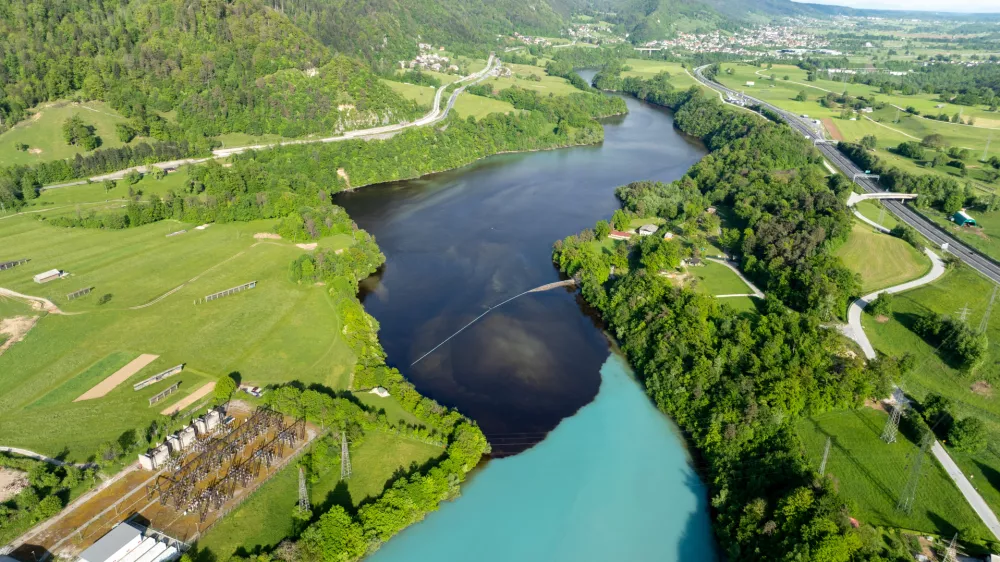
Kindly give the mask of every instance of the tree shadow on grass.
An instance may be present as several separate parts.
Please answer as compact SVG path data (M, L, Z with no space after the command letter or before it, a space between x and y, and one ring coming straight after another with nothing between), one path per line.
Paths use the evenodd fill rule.
M1000 491L1000 471L985 463L978 460L973 461L986 478L988 484L995 490Z

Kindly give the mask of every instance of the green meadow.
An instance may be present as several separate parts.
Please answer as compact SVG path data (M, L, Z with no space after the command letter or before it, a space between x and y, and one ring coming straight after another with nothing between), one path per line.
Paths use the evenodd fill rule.
M0 216L0 229L4 258L30 258L30 263L0 273L0 287L52 300L65 314L45 314L25 338L0 356L0 431L6 444L54 454L67 450L69 458L82 460L104 442L152 420L163 409L179 401L205 383L237 371L245 382L261 385L294 381L346 389L355 358L340 335L341 323L335 311L335 298L322 286L293 284L287 277L287 265L305 251L284 240L255 240L254 233L272 231L273 221L211 225L200 231L193 225L169 220L119 232L49 226L41 217L93 207L76 195L96 186L79 186L45 192L30 214ZM73 403L73 399L141 353L157 354L160 358L101 399ZM131 389L133 383L179 363L187 365L182 374L137 392ZM258 287L204 304L194 304L198 298L255 280ZM34 274L54 268L65 271L68 276L39 286L32 280ZM179 381L179 391L151 408L146 398ZM352 243L348 235L321 239L320 246L338 250ZM24 315L24 305L2 304L3 316ZM70 302L66 294L92 286L90 294Z
M19 123L10 130L0 134L0 166L16 164L34 164L39 162L69 158L79 153L87 153L76 146L67 144L64 140L62 129L63 123L73 115L77 115L87 124L94 126L96 135L100 137L104 148L119 147L123 145L114 129L117 123L123 123L127 120L103 102L94 101L81 103L65 101L48 103L34 109L33 116ZM26 144L29 148L28 152L14 149L17 144Z
M847 240L835 253L847 267L861 275L863 293L893 286L919 277L930 269L930 260L908 243L897 237L877 232L869 225L856 221Z

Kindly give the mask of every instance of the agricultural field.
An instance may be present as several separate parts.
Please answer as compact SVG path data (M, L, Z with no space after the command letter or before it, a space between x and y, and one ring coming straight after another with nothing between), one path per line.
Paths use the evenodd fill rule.
M695 85L700 85L680 63L645 59L627 59L624 64L632 69L622 72L622 77L637 77L645 79L651 78L664 71L668 72L670 76L669 82L679 89L685 89Z
M436 90L433 86L419 85L382 79L383 82L405 98L416 101L422 106L431 107L435 96Z
M848 239L835 253L849 269L861 275L863 293L867 294L872 291L889 287L920 277L930 269L930 260L908 243L899 238L875 231L872 227L856 220Z
M62 128L64 121L77 114L86 124L96 127L95 134L101 138L103 148L111 148L123 146L115 130L116 123L123 123L127 120L102 102L95 101L80 103L65 101L43 104L35 109L32 117L17 124L10 130L0 134L0 166L18 164L22 165L68 158L80 153L86 153L80 147L67 144L64 139ZM27 152L14 149L17 144L29 145ZM134 139L133 144L143 139Z
M198 560L225 560L238 551L273 547L286 538L296 536L301 529L296 527L292 515L298 496L298 468L294 462L277 474L254 493L252 497L223 519L197 542ZM348 509L355 509L365 500L380 493L385 485L399 469L410 469L413 463L420 465L443 454L443 448L379 431L372 431L366 434L362 443L351 449L352 477L343 481L339 479L339 461L335 458L330 461L333 466L309 486L310 500L316 512L325 512L333 505L340 505Z
M505 101L490 98L471 94L466 92L458 97L453 108L460 118L464 118L472 116L478 119L486 116L492 113L508 113L517 111L514 106Z
M863 409L832 412L800 421L795 428L803 442L807 461L816 469L820 465L827 437L833 439L825 474L834 480L839 490L851 505L851 515L864 524L901 528L947 536L959 531L973 530L986 537L987 530L941 467L929 456L925 458L912 513L908 514L896 510L899 495L907 480L910 462L919 449L904 431L900 432L896 443L887 444L879 438L888 416L883 410Z
M517 86L526 89L533 90L543 95L553 94L557 96L571 94L579 91L564 78L546 75L545 69L537 66L504 63L504 67L510 67L513 73L511 77L490 77L480 83L491 85L496 92L513 86ZM537 76L539 80L528 79L532 75Z
M257 240L253 234L272 230L273 221L213 225L200 231L194 224L166 221L123 231L58 228L36 218L109 203L86 204L75 187L46 191L27 214L0 216L0 238L4 239L3 257L31 259L28 264L0 273L0 287L51 300L64 314L35 312L41 317L27 336L0 356L0 431L7 444L54 455L64 451L69 459L81 461L103 443L158 416L160 411L184 400L193 391L225 374L238 371L245 382L260 385L296 380L337 389L346 389L355 358L340 336L341 323L335 311L335 299L324 287L296 285L287 279L287 265L305 251L284 240ZM102 398L73 403L73 399L135 357L145 353L157 355L158 359ZM131 384L181 362L187 365L181 375L134 393ZM257 288L196 306L196 298L255 280ZM180 391L151 408L145 399L177 381ZM69 276L40 285L33 282L32 275L57 267ZM320 246L337 250L354 242L348 235L321 239ZM93 286L92 294L69 302L67 293ZM101 186L78 186L82 193Z

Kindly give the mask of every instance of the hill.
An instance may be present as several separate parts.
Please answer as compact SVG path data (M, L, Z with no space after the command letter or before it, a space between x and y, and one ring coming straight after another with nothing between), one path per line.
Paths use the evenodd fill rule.
M104 3L81 0L15 0L0 7L0 117L2 130L27 117L31 108L43 102L76 96L89 100L102 100L131 121L132 133L167 140L227 132L273 133L310 132L310 128L349 127L349 120L379 119L389 114L415 114L417 108L374 79L366 66L335 57L331 50L291 22L288 17L256 0L126 0ZM339 105L364 107L366 114L341 117ZM162 116L176 110L181 127Z

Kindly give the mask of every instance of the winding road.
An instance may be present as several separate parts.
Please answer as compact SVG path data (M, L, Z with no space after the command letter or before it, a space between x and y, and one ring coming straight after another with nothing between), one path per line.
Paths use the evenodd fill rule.
M1000 264L954 238L940 227L899 201L887 200L883 204L900 220L913 228L937 246L954 255L971 267L995 282L1000 284ZM810 140L821 141L826 139L810 125L798 117L771 104L744 94L740 95L776 113L789 125ZM826 143L820 143L815 146L826 158L848 178L865 173L834 146ZM739 93L705 77L703 73L708 64L694 69L694 77L705 85L719 92L735 95ZM885 192L875 180L859 177L853 182L869 193Z
M156 168L166 170L175 169L183 165L202 163L214 159L220 159L250 151L268 150L275 147L337 142L348 140L367 140L386 137L408 128L430 125L446 119L458 98L468 86L476 84L486 78L500 61L492 52L483 69L437 89L432 109L422 117L412 122L405 122L373 128L348 131L340 135L316 139L306 139L217 149L212 151L212 156L199 158L187 158L131 167L106 174L91 177L87 179L45 186L42 190L47 190L107 180L120 180L132 170L144 174ZM452 92L442 111L441 104L445 90L453 84L463 84Z

